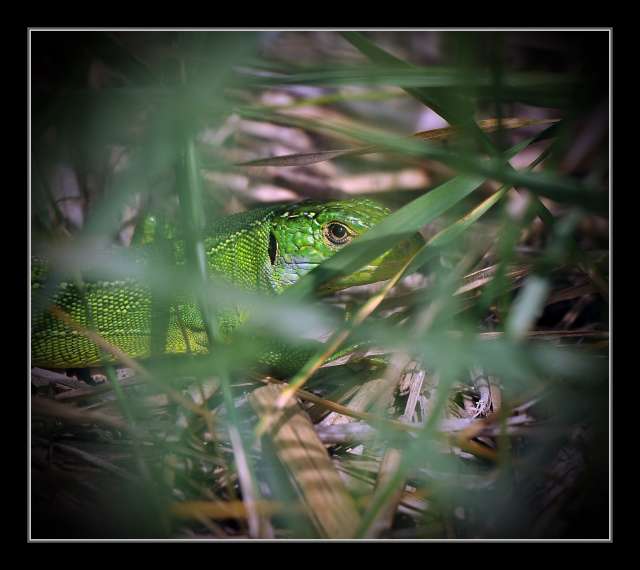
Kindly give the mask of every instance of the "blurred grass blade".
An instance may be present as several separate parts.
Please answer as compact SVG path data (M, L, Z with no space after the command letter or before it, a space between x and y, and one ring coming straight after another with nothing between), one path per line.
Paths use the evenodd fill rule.
M408 88L420 88L429 89L432 97L434 90L467 87L483 92L492 87L494 78L492 74L482 69L462 71L458 68L441 66L427 67L411 66L396 59L393 65L384 65L379 62L374 64L328 68L319 66L303 71L284 74L271 72L267 74L260 74L255 78L250 76L250 70L244 73L250 77L246 83L266 85L285 85L305 83L311 85L367 85L402 86ZM529 89L536 91L544 90L557 93L577 85L575 77L569 74L556 74L548 72L511 72L504 75L503 82L504 88L512 94Z
M335 332L332 336L303 367L290 381L289 385L282 393L277 403L280 409L284 406L288 400L292 398L297 390L301 388L329 357L333 356L336 351L349 336L352 331L363 323L380 304L389 292L397 283L411 263L417 253L408 260L384 286L382 290L368 299L353 317L348 324Z
M550 289L549 281L537 275L531 275L526 281L524 286L514 302L508 317L506 324L506 331L513 338L517 340L524 338L529 330L534 326L536 321L541 314L546 299Z
M470 115L472 117L473 107L469 102L454 91L436 92L423 87L403 87L407 92L440 115L449 122L455 125L463 126L468 124ZM383 65L389 65L405 69L412 69L414 66L388 53L369 40L364 34L357 32L341 32L342 36L361 52L374 62Z
M347 275L363 266L368 262L386 251L396 243L411 236L426 224L437 218L480 186L484 180L479 177L460 176L441 185L435 189L406 205L378 224L375 228L361 236L358 240L313 270L283 294L289 298L299 298L309 294L331 279L343 275Z
M441 230L428 241L425 248L414 260L407 272L411 272L423 264L427 259L438 253L434 249L447 245L453 241L468 229L496 204L500 201L511 187L507 185L503 185L502 187L457 221ZM548 153L544 151L527 167L531 169L545 159Z
M350 156L372 152L376 152L375 147L361 147L363 148L335 150L320 151L309 153L298 153L248 161L235 164L238 166L271 166L275 167L292 166L306 166L345 156Z
M298 153L248 161L236 164L236 166L305 166L341 157L360 155L385 151L385 147L374 145L370 145L357 148L329 150L310 153ZM530 126L547 124L558 122L554 119L539 120L533 119L509 118L503 119L500 123L497 119L491 118L479 121L478 125L481 130L487 132L492 132L498 129L515 129ZM460 129L455 127L448 127L427 131L422 131L409 136L412 138L421 140L438 141L449 139L460 133Z
M463 157L457 165L462 171L492 177L515 186L522 186L561 202L570 202L579 201L583 206L603 213L608 206L608 198L604 192L597 192L591 188L586 188L567 179L545 173L531 173L524 175L515 172L508 164L505 169L500 161L486 168L488 164ZM471 134L489 155L497 155L496 150L493 144L472 119L474 112L473 107L455 91L442 95L426 88L402 88L423 104L428 106L454 125L458 125ZM360 32L342 32L343 37L373 61L385 65L395 65L409 69L413 66L388 53L369 40ZM543 221L550 222L553 218L538 196L533 196ZM456 161L451 161L447 163L454 166Z

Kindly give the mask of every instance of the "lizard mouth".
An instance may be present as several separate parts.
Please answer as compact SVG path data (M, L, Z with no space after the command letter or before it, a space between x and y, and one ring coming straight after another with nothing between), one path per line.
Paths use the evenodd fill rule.
M292 256L283 263L282 264L280 279L283 286L289 286L294 284L303 276L319 265L319 263L310 261L306 258Z

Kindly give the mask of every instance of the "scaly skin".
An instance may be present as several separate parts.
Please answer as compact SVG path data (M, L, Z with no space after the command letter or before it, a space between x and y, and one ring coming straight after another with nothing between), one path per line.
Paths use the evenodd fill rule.
M277 294L384 218L390 211L367 198L341 201L314 202L263 208L214 220L205 233L204 245L210 272L243 289ZM85 296L97 333L135 359L151 356L152 301L149 289L142 283L130 279L123 281L95 281L85 283ZM105 360L95 344L45 311L34 311L32 318L32 365L47 368L79 368L98 365ZM166 320L166 341L161 352L168 354L207 353L207 338L197 305L192 301L181 299L172 303ZM370 283L389 278L424 241L417 235L387 252L359 271L332 284L332 289L337 290L354 285ZM142 263L148 257L151 245L159 231L169 240L177 264L184 263L184 241L168 226L161 229L149 218L137 231L132 250ZM50 300L83 326L90 326L86 306L75 283L61 283ZM304 351L274 349L264 356L263 361L274 367L294 371L310 355ZM47 276L46 260L32 258L32 293L36 294L43 289ZM218 315L222 336L228 336L245 319L239 309Z

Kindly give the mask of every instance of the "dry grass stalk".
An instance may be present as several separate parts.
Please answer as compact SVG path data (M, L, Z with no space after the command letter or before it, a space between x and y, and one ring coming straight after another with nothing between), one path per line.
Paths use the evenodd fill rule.
M360 517L355 504L339 475L307 415L294 400L289 400L281 411L276 403L284 388L276 385L267 385L252 392L248 400L261 418L274 413L276 419L268 433L272 440L274 448L281 462L289 471L302 499L306 511L322 537L329 538L348 538L353 536L360 523Z
M178 503L174 503L171 508L172 514L180 518L231 519L245 519L251 516L244 502L240 501L185 501ZM263 516L269 516L281 511L285 508L283 504L266 501L258 501L255 505L256 511Z

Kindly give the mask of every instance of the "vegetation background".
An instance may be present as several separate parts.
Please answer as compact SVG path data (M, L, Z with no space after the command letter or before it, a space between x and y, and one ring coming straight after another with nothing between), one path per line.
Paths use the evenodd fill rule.
M609 31L253 31L30 31L31 92L31 250L56 260L56 278L93 276L87 269L105 244L129 245L136 227L149 212L183 226L197 245L206 220L270 203L370 196L397 211L360 249L350 247L279 298L235 295L210 283L195 269L187 281L175 278L175 268L158 263L143 279L177 291L189 286L210 304L237 300L251 307L252 319L234 344L214 348L204 361L142 363L142 367L106 367L104 384L86 384L81 375L32 369L31 528L32 538L518 538L607 538L609 534L609 111ZM428 244L372 314L351 331L351 339L376 349L320 371L307 382L294 411L305 410L291 436L305 458L320 448L330 461L316 465L312 486L277 437L256 437L255 426L264 411L256 399L267 378L256 370L252 334L268 325L273 335L295 345L303 333L324 339L381 290L382 285L353 288L317 302L312 294L319 284L420 229ZM130 268L124 254L99 270L116 278ZM439 137L408 135L448 127ZM526 120L514 129L510 118Z

